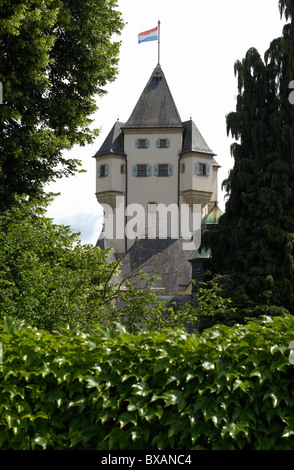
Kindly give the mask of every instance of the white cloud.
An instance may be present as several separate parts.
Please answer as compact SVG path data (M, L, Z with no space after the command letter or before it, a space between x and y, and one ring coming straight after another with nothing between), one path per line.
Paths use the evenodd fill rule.
M102 214L98 214L97 210L97 214L84 212L77 212L71 215L63 215L54 217L54 223L62 225L70 226L73 232L81 232L81 240L83 244L91 244L95 245L97 241L102 228Z

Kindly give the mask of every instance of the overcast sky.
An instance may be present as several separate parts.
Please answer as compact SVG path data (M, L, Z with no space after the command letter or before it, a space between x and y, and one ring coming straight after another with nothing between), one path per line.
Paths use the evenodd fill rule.
M231 139L226 134L226 114L235 110L237 89L237 81L234 75L234 64L236 60L242 60L250 47L255 47L262 56L274 38L281 36L285 20L280 18L277 0L183 0L118 0L118 9L122 14L126 25L120 38L122 42L120 53L119 72L116 80L107 86L108 94L96 101L100 110L94 115L95 126L102 130L94 144L84 147L76 147L67 154L81 160L86 173L63 179L49 186L50 191L62 192L48 210L48 216L58 223L69 225L82 233L82 241L95 244L101 228L101 209L95 197L95 160L93 156L100 147L116 120L127 121L149 78L158 61L158 52L157 41L138 44L138 34L157 26L159 19L161 23L161 65L177 107L182 121L192 118L210 147L217 155L216 159L221 166L219 173L219 207L225 209L224 194L221 190L221 184L234 164L230 152Z

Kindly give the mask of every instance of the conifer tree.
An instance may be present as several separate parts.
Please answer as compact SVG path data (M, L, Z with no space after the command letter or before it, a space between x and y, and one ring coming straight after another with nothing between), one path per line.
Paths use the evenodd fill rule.
M206 239L212 250L211 268L212 272L222 274L226 280L225 290L239 307L252 307L257 305L282 306L294 313L294 126L294 108L289 101L289 84L294 78L294 0L279 0L280 14L289 22L284 26L282 36L272 41L263 59L255 48L250 48L244 59L235 63L235 73L238 78L238 92L236 110L227 116L227 131L236 140L231 149L235 164L223 184L228 196L225 213L221 218L216 232L209 234Z

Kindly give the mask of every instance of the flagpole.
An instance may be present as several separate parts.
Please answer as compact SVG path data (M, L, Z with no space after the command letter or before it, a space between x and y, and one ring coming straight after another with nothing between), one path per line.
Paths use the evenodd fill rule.
M158 21L158 65L160 65L160 21Z

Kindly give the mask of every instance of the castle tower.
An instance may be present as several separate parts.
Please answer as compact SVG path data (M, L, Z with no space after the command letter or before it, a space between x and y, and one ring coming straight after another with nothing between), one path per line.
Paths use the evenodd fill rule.
M95 155L97 172L96 177L96 194L98 202L104 207L106 229L102 234L98 243L102 247L113 247L118 257L128 252L124 260L126 272L131 272L141 266L148 264L151 273L161 275L164 279L155 287L170 296L185 290L191 279L191 266L188 260L195 248L183 248L184 238L189 241L189 231L195 210L199 211L199 220L211 211L217 199L217 174L219 166L214 158L215 154L208 146L192 119L182 122L162 69L159 63L152 73L131 115L126 123L116 122L100 148ZM135 249L131 249L135 242Z

